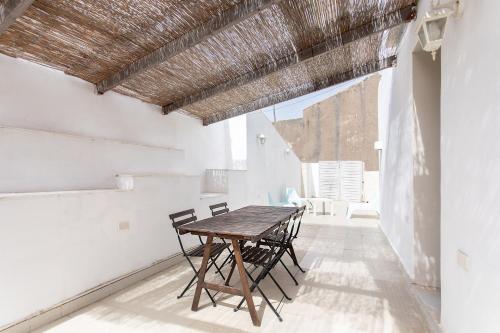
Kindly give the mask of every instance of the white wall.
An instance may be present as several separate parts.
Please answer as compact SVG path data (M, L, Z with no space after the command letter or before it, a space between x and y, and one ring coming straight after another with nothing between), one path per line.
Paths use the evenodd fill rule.
M464 332L497 332L500 325L500 260L500 226L498 222L500 215L500 189L500 148L498 132L500 124L500 68L497 64L500 56L500 31L497 17L500 10L500 1L466 1L463 17L449 20L442 50L441 97L441 319L444 332L459 333ZM413 274L413 234L412 207L413 203L412 164L414 150L412 134L414 130L413 99L411 91L412 71L412 51L416 44L415 34L416 24L411 24L399 53L398 66L394 71L390 103L384 124L386 136L385 140L383 166L382 226L409 273ZM468 271L457 264L458 249L469 256L469 266ZM430 1L419 1L419 16L421 18Z
M412 150L413 114L412 103L409 97L411 93L410 82L407 77L408 73L400 70L404 65L404 60L400 60L403 64L398 63L398 68L390 73L391 85L384 81L387 77L383 76L382 81L386 90L380 88L380 93L386 95L383 99L389 102L379 109L381 126L380 137L383 146L380 177L381 177L381 226L399 257L409 276L413 278L414 274L413 259L413 249L414 245L413 238L413 163ZM407 37L401 46L406 48Z
M248 189L250 198L255 198L255 203L268 204L268 192L271 195L274 202L279 202L283 201L286 187L292 187L299 191L301 187L301 173L300 160L291 150L288 154L285 150L289 145L283 140L272 124L263 113L252 113L247 116L248 125L247 129L248 157L247 161L249 177ZM262 146L256 137L260 134L266 135L266 142ZM295 172L298 164L299 171ZM265 193L262 189L266 189Z
M231 123L238 128L246 127L247 140L226 121L205 127L198 120L179 114L161 115L159 108L112 92L99 96L94 94L92 85L59 72L23 61L0 55L0 327L18 320L70 298L88 289L137 269L145 267L180 251L167 214L194 207L200 219L209 215L208 204L227 200L232 209L253 203L267 203L267 192L278 194L287 186L300 187L300 163L293 152L285 156L286 145L265 116L258 112ZM247 152L248 170L227 170L228 192L211 198L201 195L205 169L225 169L242 164L241 148ZM114 177L117 173L134 174L135 189L129 191L115 190L90 190L114 187ZM269 140L262 146L256 142L256 132L265 133ZM131 228L120 231L119 226L128 223ZM10 194L5 192L28 192L38 192Z
M199 125L199 121L176 113L163 117L160 108L113 92L100 96L94 93L94 86L86 82L57 71L25 61L0 55L0 126L44 131L21 132L0 128L0 155L10 163L0 163L0 193L5 192L68 190L87 188L108 188L113 186L113 174L121 173L178 172L180 167L188 174L198 174L206 168L226 168L225 143L227 128L224 122L205 127ZM177 148L185 152L179 152L168 148ZM71 138L60 134L74 134ZM133 143L128 146L124 142Z
M414 200L414 221L415 283L422 286L435 287L440 287L440 193L440 123L441 67L440 50L436 55L436 60L432 60L428 52L418 51L413 53L413 72L414 124L415 133L413 178Z

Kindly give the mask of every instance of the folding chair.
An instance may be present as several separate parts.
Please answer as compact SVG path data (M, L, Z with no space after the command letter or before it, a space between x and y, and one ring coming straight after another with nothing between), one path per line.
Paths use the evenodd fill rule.
M193 270L194 276L182 292L177 298L183 297L186 292L194 285L200 271L196 269L190 258L195 257L203 257L205 246L205 244L200 236L198 236L200 243L201 244L187 251L185 249L181 237L181 233L178 228L185 224L195 222L197 218L194 213L194 209L189 209L178 213L170 214L169 217L172 221L172 225L176 231L178 240L183 254ZM207 272L212 266L215 266L220 276L225 280L225 278L221 271L221 267L217 265L216 261L224 250L229 248L229 245L224 243L215 243L211 245L210 259L210 263L207 268ZM205 288L204 288L214 306L216 306L215 301L209 291Z
M286 251L286 243L291 239L295 222L297 219L297 214L294 214L293 216L282 221L278 227L272 232L276 243L269 243L267 248L256 246L244 246L241 250L242 258L244 263L249 263L263 268L255 280L250 272L245 268L246 274L252 282L250 289L251 293L256 288L280 321L282 321L281 317L266 295L259 286L259 284L265 277L269 276L287 300L292 300L290 298L272 275L271 271L281 259L281 258ZM244 301L244 297L234 310L235 311L239 310Z
M211 211L213 217L216 216L230 212L227 206L227 202L223 202L221 203L216 204L212 205L209 205L209 207Z
M302 218L305 211L306 207L305 205L299 208L296 214L296 220L294 226L294 231L289 241L285 245L287 254L290 256L295 266L297 266L302 273L305 273L305 271L298 262L293 245L293 241L297 238L300 229ZM279 240L273 239L274 235L270 235L269 237L265 237L258 245L268 245L272 244L275 246L279 246ZM293 275L282 261L281 262L285 268L288 273L294 281L297 286L299 284ZM278 234L278 238L280 237Z
M228 213L229 209L226 201L218 204L209 205L209 209L211 210L212 217ZM229 256L224 260L221 266L222 269L229 259L234 259L233 255L233 251L230 248L230 244L226 243L226 242L222 237L221 239L223 243L228 245ZM235 262L236 261L233 261L233 265L231 268L230 275L232 275L234 270Z

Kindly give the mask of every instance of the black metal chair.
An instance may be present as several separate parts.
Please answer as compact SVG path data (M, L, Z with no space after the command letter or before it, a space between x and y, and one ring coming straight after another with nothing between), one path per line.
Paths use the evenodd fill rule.
M209 207L211 211L213 217L216 216L223 214L230 212L229 211L227 204L227 202L223 202L221 203L216 204L212 205L209 205Z
M194 209L189 209L178 213L170 214L169 217L172 221L172 225L176 231L177 237L183 254L190 265L194 272L194 276L177 298L183 297L186 292L194 285L200 271L196 269L190 258L195 257L203 257L204 254L205 244L200 236L198 236L200 243L200 245L186 251L181 238L182 233L180 232L179 227L185 224L195 222L197 219ZM211 247L210 256L210 263L207 268L207 272L212 266L215 266L218 273L224 281L225 278L221 271L221 267L217 265L216 261L224 250L229 248L229 245L225 243L213 243ZM209 291L205 288L204 288L214 306L216 305L215 301Z
M211 210L212 217L228 213L229 209L226 201L218 204L209 205L209 209ZM224 244L228 244L228 247L229 255L223 262L221 266L221 268L225 266L225 265L230 259L232 260L234 259L233 255L233 251L231 249L229 244L222 238L221 239ZM234 267L233 265L230 272L231 276L234 270ZM235 262L233 261L234 266L235 265Z
M290 256L295 266L297 266L302 273L305 273L305 271L298 262L293 245L293 241L297 238L300 229L302 218L305 211L306 205L299 207L298 211L296 214L296 219L294 225L293 233L291 235L289 242L286 243L285 246L286 253ZM275 239L276 235L271 235L267 237L260 241L258 245L265 245L270 246L268 245L280 246L280 239L281 235L277 235L278 239ZM298 285L298 282L288 268L280 258L281 265L282 264L288 273L294 281L295 284Z
M297 218L297 213L282 221L272 234L275 242L267 244L267 247L253 246L243 246L241 249L242 258L244 263L248 263L258 267L262 267L262 269L256 279L254 279L251 273L245 268L246 274L252 282L250 289L251 293L256 288L281 322L283 320L266 295L259 286L259 284L265 277L269 276L287 300L292 300L290 298L272 275L271 271L281 259L281 258L286 251L286 245L290 240L293 234L294 225ZM243 298L234 311L238 311L245 300Z

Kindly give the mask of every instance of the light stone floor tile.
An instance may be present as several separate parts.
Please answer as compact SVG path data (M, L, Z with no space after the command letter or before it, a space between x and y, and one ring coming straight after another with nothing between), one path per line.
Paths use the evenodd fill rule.
M306 216L298 238L294 245L301 264L308 271L304 274L296 269L289 258L285 258L285 262L291 269L299 283L298 287L279 264L273 274L293 300L286 301L270 279L263 280L261 286L283 317L280 323L258 293L254 292L254 301L262 321L261 327L253 327L245 305L239 312L232 311L241 298L220 294L216 295L217 307L212 307L207 296L202 292L199 312L190 311L194 287L181 300L176 297L193 274L187 264L179 264L144 280L130 287L41 328L37 332L61 333L66 332L170 332L216 332L220 333L261 332L308 332L321 333L325 332L346 333L368 332L399 333L428 333L424 318L410 290L410 284L397 258L380 229L376 218L363 217L346 220L342 214L333 216ZM231 283L238 286L237 273ZM220 281L220 277L210 274L211 279ZM341 206L337 211L346 211Z

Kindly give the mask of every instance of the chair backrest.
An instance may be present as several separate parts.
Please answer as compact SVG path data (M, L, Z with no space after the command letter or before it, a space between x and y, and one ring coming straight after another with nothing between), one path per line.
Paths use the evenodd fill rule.
M306 205L299 207L297 213L295 214L294 227L294 231L291 240L297 238L298 233L300 229L301 223L304 213L306 209Z
M209 205L210 211L211 209L212 216L216 216L230 212L227 206L227 202L223 202L221 203L216 204L212 205Z
M295 215L292 215L281 221L280 222L278 226L276 227L272 233L273 235L273 239L275 239L278 247L279 249L283 249L285 244L289 241L291 233L292 232L293 232L293 220ZM276 244L275 243L271 243L270 247L273 252L276 246ZM292 228L292 231L289 230Z
M295 189L296 188L286 188L286 202L290 204L293 204L298 206L302 200L301 201L300 197Z
M168 215L172 222L172 226L178 231L178 228L183 225L189 223L195 222L197 219L194 209L188 209L190 210L186 210Z

